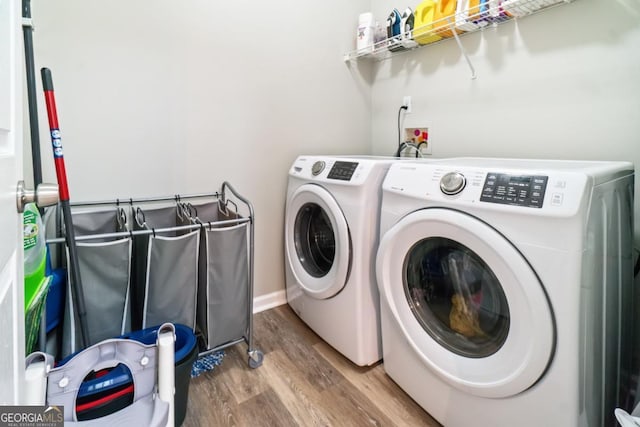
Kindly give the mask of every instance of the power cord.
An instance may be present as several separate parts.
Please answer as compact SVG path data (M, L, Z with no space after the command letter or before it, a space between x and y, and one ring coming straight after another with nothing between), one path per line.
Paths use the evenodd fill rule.
M398 133L398 149L397 147L396 157L400 157L401 152L403 148L403 145L401 141L400 117L402 111L408 109L408 107L404 105L403 105L399 108L398 113L397 125Z
M419 143L417 147L420 154L420 157L422 157L422 147L423 145L426 149L428 147L428 143L425 141L423 141Z
M399 153L400 153L398 157L400 157L401 153L405 151L405 150L409 150L414 152L416 158L422 157L422 155L419 148L414 142L409 141L405 141L400 144Z

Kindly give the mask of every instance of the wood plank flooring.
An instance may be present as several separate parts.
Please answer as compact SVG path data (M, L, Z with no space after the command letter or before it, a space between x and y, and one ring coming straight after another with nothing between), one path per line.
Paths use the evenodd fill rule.
M265 353L263 365L256 369L248 368L245 344L239 344L227 350L221 366L191 380L187 413L184 426L403 426L440 426L437 422L403 392L385 373L381 362L369 368L358 367L333 349L304 324L286 304L254 316L254 346Z

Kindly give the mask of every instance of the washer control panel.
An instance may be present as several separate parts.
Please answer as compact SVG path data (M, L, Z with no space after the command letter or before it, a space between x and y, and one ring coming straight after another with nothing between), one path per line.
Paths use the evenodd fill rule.
M329 179L333 179L345 181L350 181L352 177L358 166L358 162L336 161L333 165L327 177Z
M488 172L483 186L480 201L485 202L513 205L536 208L542 208L548 180L548 176L536 175L515 175L493 172Z

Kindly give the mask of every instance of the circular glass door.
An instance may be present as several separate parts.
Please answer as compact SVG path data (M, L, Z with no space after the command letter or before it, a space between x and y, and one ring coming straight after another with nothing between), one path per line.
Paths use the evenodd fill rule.
M377 279L384 313L390 313L389 321L396 324L412 350L425 365L451 386L473 395L497 398L511 396L526 390L540 378L551 360L556 342L553 317L545 291L537 276L520 252L503 236L484 222L465 213L448 209L432 208L415 211L400 219L382 238L376 260Z
M312 276L317 278L325 276L330 270L333 265L335 257L335 234L329 218L325 210L319 205L313 202L309 202L302 206L297 213L294 225L294 238L296 253L304 269Z
M498 351L506 340L509 329L509 308L502 286L491 269L475 252L456 241L441 237L428 237L417 242L409 251L405 259L404 291L411 310L418 321L427 333L436 341L453 353L465 357L478 358L490 356Z
M334 296L343 288L347 281L351 261L350 238L347 223L341 210L332 195L321 187L313 184L307 184L300 187L289 199L287 206L285 229L285 243L288 262L297 282L306 293L316 298L324 299Z

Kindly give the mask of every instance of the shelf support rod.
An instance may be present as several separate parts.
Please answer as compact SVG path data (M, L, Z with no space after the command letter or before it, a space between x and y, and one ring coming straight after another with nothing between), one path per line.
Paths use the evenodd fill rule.
M475 69L462 44L455 28L454 22L452 22L451 17L446 18L449 22L451 30L460 50L466 61L471 71L471 78L473 81L477 77Z

